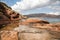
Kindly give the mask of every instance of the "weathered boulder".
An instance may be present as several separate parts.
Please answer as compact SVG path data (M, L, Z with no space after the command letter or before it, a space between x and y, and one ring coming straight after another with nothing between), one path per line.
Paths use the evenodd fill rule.
M0 31L0 40L18 40L18 32L12 31Z
M13 9L5 4L6 3L0 2L0 30L11 30L19 25L20 20L23 19L27 18L27 17L22 15L18 13L13 10L11 10ZM6 26L4 25L7 24Z
M51 31L46 29L40 28L42 29L37 28L29 27L31 26L20 25L20 26L14 29L14 30L19 32L19 39L22 40L60 40L59 38L60 38L60 33L58 32ZM59 36L57 36L58 34ZM56 35L55 36L55 34L56 34Z
M20 24L25 25L27 25L31 27L39 28L43 28L47 29L51 31L55 31L60 32L60 23L50 23L47 21L36 19L29 18L27 19Z
M31 26L37 28L45 28L51 31L55 31L60 32L60 24L53 24L55 23L51 24L53 23L47 24L42 24L42 25L38 23L35 24Z
M22 22L23 25L34 24L38 23L41 24L49 24L49 22L44 20L36 19L29 18Z
M7 16L10 20L19 20L19 13L16 12L11 9L13 8L11 8L4 3L0 2L0 10L3 14L3 15ZM20 16L21 16L21 15L20 14Z
M18 22L19 23L19 20L23 18L25 16L22 16L22 15L18 13L13 10L11 10L13 9L5 4L6 3L0 2L0 27L3 28L2 26L6 27L3 25L7 24L7 25L13 22L15 23ZM20 24L18 24L18 25L19 25Z
M6 25L10 23L10 22L9 18L4 15L0 12L0 27L1 29L3 25Z

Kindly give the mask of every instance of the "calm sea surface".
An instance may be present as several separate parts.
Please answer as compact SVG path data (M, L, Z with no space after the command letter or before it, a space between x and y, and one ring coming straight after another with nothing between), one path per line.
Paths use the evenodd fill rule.
M40 19L46 20L52 23L60 22L60 18L50 18L44 17L46 18L42 18Z
M33 17L31 18L36 18L44 20L48 20L46 21L53 23L60 22L60 18L51 18L45 17L43 18Z

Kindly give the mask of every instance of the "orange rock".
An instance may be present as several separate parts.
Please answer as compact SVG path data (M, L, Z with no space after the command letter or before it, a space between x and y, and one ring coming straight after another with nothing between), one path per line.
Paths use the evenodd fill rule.
M2 31L0 37L1 35L1 40L18 40L18 34L17 36L18 33L14 31Z
M36 19L29 18L25 21L27 22L31 22L38 23L45 23L43 22L50 23L44 20Z
M36 19L29 18L27 19L21 23L24 24L33 24L37 23L42 24L49 24L49 22L47 21Z
M22 19L18 16L22 16L22 15L12 10L13 9L5 4L6 3L0 2L0 12L4 13L2 14L6 16L11 20L19 20Z

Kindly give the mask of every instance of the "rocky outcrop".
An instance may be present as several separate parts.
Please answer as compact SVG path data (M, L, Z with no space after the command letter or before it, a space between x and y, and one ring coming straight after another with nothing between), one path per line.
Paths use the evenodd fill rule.
M52 31L44 28L37 28L29 26L21 25L13 30L20 32L20 39L23 40L38 40L36 39L41 40L39 39L44 40L60 40L59 37L60 39L60 32L56 31ZM41 25L41 27L42 27L42 26Z
M52 26L53 24L43 24L43 26L41 25L34 26L32 25L32 26L26 25L26 26L25 25L19 25L20 26L13 29L13 31L3 31L3 32L0 32L0 37L1 37L1 40L40 40L41 39L41 40L60 40L60 32L56 31L56 29L54 30L54 27L56 27L56 26ZM56 25L59 24L58 22ZM37 27L38 26L38 28ZM51 28L53 28L51 29ZM34 23L35 24L35 23ZM39 23L38 24L39 24ZM41 23L40 23L41 24ZM55 24L54 24L55 25ZM48 29L49 29L49 30ZM52 30L53 29L53 30Z
M20 20L25 17L24 16L14 11L14 10L13 11L11 7L7 6L5 3L2 2L0 2L0 28L2 28L3 25L5 27L4 25L12 23L12 22L17 22L18 21L18 23L19 23L19 20ZM19 25L19 24L18 25Z
M23 25L19 25L21 26L15 28L15 29L12 30L14 31L0 31L0 40L41 40L39 39L44 40L60 40L60 32L54 31L49 30L41 28L41 29L33 27Z
M47 29L51 31L55 31L60 32L60 23L54 23L56 24L52 23L49 23L48 21L37 19L27 18L29 19L27 19L24 21L20 23L20 25L24 25L36 28L40 28Z
M12 31L0 31L0 40L18 40L18 32Z
M4 15L0 12L0 28L1 30L2 26L9 24L10 22L9 18Z
M12 10L12 8L11 8L4 3L2 2L0 2L0 29L4 27L6 27L4 26L13 22L11 21L13 21L17 22L15 21L21 19L19 18L19 14Z
M0 2L0 12L4 13L2 14L6 16L11 20L19 20L19 18L20 20L19 15L22 16L20 14L14 11L8 6L4 3Z
M42 24L49 24L49 22L48 21L37 19L29 18L27 19L20 24L26 25L31 24L32 24L32 25L37 23Z

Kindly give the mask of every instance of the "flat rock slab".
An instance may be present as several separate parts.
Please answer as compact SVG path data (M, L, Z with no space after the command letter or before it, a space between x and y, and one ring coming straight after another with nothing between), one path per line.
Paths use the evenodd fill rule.
M0 40L18 40L18 33L14 31L1 31L0 36Z
M43 34L45 33L40 34L42 33L21 33L20 36L20 40L51 40L51 38L49 34L47 33Z
M36 28L25 26L21 26L16 28L15 27L14 31L0 31L0 40L60 40L60 32L58 32L50 31L46 29L42 29Z

